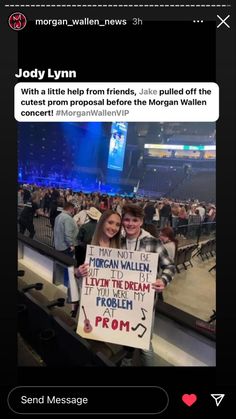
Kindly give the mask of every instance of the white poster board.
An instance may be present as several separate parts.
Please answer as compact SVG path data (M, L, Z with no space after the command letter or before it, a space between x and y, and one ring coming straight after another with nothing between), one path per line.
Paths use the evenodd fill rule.
M149 349L151 334L153 310L154 298L154 291L151 285L156 279L158 259L158 254L133 251L122 249L113 249L90 245L87 245L86 261L89 265L89 276L82 279L82 290L81 294L79 318L77 329L77 333L84 338L108 342L144 349Z

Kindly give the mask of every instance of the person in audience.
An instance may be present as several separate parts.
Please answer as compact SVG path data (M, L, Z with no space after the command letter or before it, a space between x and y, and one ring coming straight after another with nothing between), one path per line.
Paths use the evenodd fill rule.
M159 206L157 202L154 206L155 210L155 212L153 216L152 223L152 224L156 226L156 228L159 228L160 224L160 219Z
M175 203L173 203L171 207L172 217L172 229L173 227L174 231L176 231L178 224L179 211L180 209L179 205Z
M55 199L51 200L50 207L50 213L49 218L52 229L54 229L55 221L56 217L63 211L63 209L65 202L64 197L58 193L58 195L56 194L56 190L54 190L54 198ZM55 197L58 196L58 198Z
M159 237L159 238L163 244L166 249L169 256L172 261L175 262L176 253L177 251L178 241L175 237L175 235L174 231L172 227L164 227L160 230ZM164 299L163 292L159 292L161 293L158 293L158 301L164 301Z
M54 231L54 241L55 249L71 257L74 257L75 253L78 253L77 247L78 245L78 227L76 223L73 218L75 208L71 202L66 202L61 213L55 218ZM72 306L71 316L74 317L76 316L78 305L77 298L74 302L74 299L70 292L70 289L68 289L68 301ZM80 276L86 275L88 271L86 264L81 264L76 271Z
M78 227L76 223L73 218L74 212L74 206L71 202L66 202L61 213L55 218L54 231L54 243L55 249L67 255L72 257L74 256L75 248L78 244L78 238L77 240L78 232Z
M156 214L156 209L155 211L154 203L152 202L147 201L144 208L144 223L145 225L149 225L152 224L154 215Z
M24 208L20 215L19 219L20 233L24 234L26 229L27 230L29 231L29 237L32 238L34 237L35 233L34 223L33 222L35 214L37 214L39 210L38 206L35 200L32 199L24 204Z
M171 211L171 207L169 203L168 199L165 198L163 201L163 205L160 210L160 227L162 228L166 226L170 225Z
M197 207L193 205L190 210L188 220L188 238L192 239L196 239L198 235L200 232L201 217L198 209L195 208Z
M29 189L25 188L23 188L23 203L26 204L28 203L26 202L29 202L31 198L31 193Z
M101 199L99 208L101 212L105 212L108 208L109 210L109 200L108 196L103 196Z
M163 244L166 249L169 256L172 261L175 261L175 258L177 250L178 245L178 241L175 237L173 228L169 227L165 227L160 230L159 238Z
M90 201L88 204L88 201L85 205L84 209L81 210L74 215L74 217L73 217L79 228L86 223L90 221L90 219L87 212L90 208L95 206Z
M207 231L209 235L211 231L214 230L215 227L214 224L216 221L216 209L215 205L211 204L210 204L208 209L207 216Z
M187 229L187 227L186 227L188 223L188 217L185 206L182 204L180 204L180 207L178 217L178 224L177 233L184 239L186 239Z
M175 266L173 262L169 257L167 251L159 239L156 238L146 231L142 229L144 218L144 210L135 204L128 204L123 207L122 216L122 225L124 229L124 235L121 239L121 248L133 251L137 251L158 253L158 266L157 268L156 281L151 285L157 293L162 292L166 286L170 283L174 276L175 272ZM151 341L150 344L150 349L146 351L141 349L141 361L144 366L154 366L154 354ZM123 366L132 366L133 348L131 348L127 356L123 361ZM153 308L153 323L155 318L155 300Z
M76 249L76 254L75 254L77 262L77 266L79 266L85 259L86 252L86 248L87 244L90 244L97 225L97 223L101 216L101 212L94 207L92 207L88 210L86 210L88 221L82 225L81 226L79 230L78 237L78 245Z
M44 193L43 206L43 210L44 214L48 215L50 210L51 198L51 194L49 189L46 189Z
M203 223L205 218L206 211L204 207L204 204L203 203L199 203L197 207L196 206L196 210L199 210L199 213L201 218L201 222Z

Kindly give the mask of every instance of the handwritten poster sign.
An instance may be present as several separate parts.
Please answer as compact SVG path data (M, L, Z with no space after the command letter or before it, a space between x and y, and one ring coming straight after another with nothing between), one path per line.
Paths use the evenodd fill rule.
M148 349L150 344L154 298L154 291L150 285L156 280L158 258L158 254L152 253L147 253L122 249L113 249L87 245L86 261L89 265L89 273L88 277L83 278L77 333L84 338L119 344L144 349Z

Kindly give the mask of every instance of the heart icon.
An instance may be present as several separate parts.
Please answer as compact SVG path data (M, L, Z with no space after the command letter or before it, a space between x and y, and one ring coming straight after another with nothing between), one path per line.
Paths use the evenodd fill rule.
M197 398L198 397L194 394L184 394L182 397L182 401L188 406L190 407L191 406L196 402Z

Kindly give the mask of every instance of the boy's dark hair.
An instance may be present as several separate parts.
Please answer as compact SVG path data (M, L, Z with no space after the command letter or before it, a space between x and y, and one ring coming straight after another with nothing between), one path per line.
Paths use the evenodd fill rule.
M70 202L66 202L63 207L63 210L67 210L73 208L75 208L74 204Z
M128 204L124 206L122 210L122 218L123 218L125 214L129 213L130 214L134 217L135 217L143 219L144 217L144 212L142 208L135 204Z

